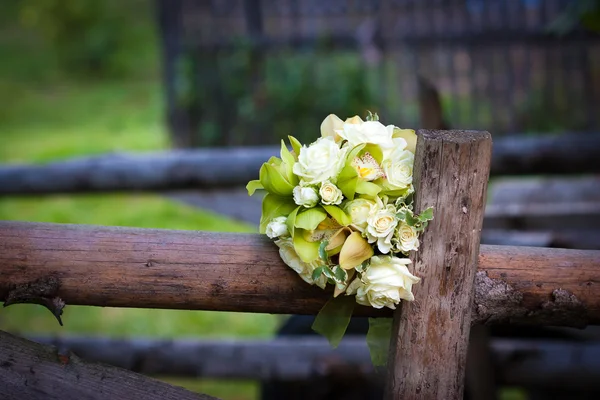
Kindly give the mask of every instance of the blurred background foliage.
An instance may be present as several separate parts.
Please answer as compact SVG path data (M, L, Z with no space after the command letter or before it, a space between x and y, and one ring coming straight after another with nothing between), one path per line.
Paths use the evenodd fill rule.
M0 8L0 162L34 163L114 151L139 151L168 149L171 144L164 122L165 103L154 2L147 0L21 0L1 2ZM188 58L181 59L178 101L195 108L203 116L198 135L203 144L245 144L244 139L233 136L224 142L219 134L224 123L229 124L232 132L247 130L246 124L270 127L269 132L254 131L271 139L293 134L306 141L314 140L323 117L332 112L342 116L364 114L365 110L380 111L378 105L385 104L388 109L402 109L403 116L419 114L415 104L403 105L394 90L376 90L381 85L377 73L393 75L394 64L376 71L367 69L355 53L328 54L326 45L301 54L285 52L263 58L265 79L258 84L255 79L254 56L250 48L242 43L236 51L221 54L209 63ZM64 317L65 327L61 328L47 311L36 306L18 305L0 311L0 329L23 334L74 334L120 336L157 336L270 337L281 319L269 315L160 310L117 309L67 306ZM18 220L158 228L252 232L254 227L153 194L97 195L0 198L0 220ZM257 383L175 382L226 399L257 399ZM561 121L550 120L542 107L542 95L533 93L525 101L525 112L533 125L545 122L543 129L561 130ZM191 90L199 84L222 86L226 114L206 92ZM466 109L460 99L443 97L444 109ZM569 29L570 24L586 13L573 13L559 29ZM481 116L491 115L493 107L488 104L479 104ZM398 83L390 80L390 86L396 88Z
M152 0L21 0L1 2L0 10L0 163L36 163L107 152L159 150L169 148L169 136L163 121L164 105L159 44ZM48 311L36 305L18 305L0 310L0 329L24 335L40 334L127 337L270 337L277 328L280 318L270 315L171 310L125 309L67 306L63 318L65 326L61 328ZM252 226L186 205L157 194L104 194L57 196L0 198L0 220L15 220L174 229L249 232L256 231ZM170 382L225 399L248 400L258 398L258 384L254 382L227 382L208 380L185 380L164 378Z
M153 35L153 26L148 20L153 16L147 0L130 0L126 1L112 0L97 1L93 0L21 0L16 3L19 24L24 28L31 30L40 37L51 52L55 55L60 66L70 74L83 77L120 77L129 76L137 72L149 49L139 43L148 42L148 37Z

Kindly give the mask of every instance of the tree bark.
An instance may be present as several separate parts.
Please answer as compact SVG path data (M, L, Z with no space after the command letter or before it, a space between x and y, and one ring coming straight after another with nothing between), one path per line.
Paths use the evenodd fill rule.
M22 195L63 193L133 191L150 191L245 186L249 180L257 179L260 166L271 157L279 154L279 147L218 148L137 154L113 154L75 159L41 165L0 165L0 195ZM490 172L495 175L514 175L548 173L575 174L600 172L600 165L597 161L597 153L600 148L600 134L571 134L559 136L506 137L496 140Z
M22 288L40 280L52 283L40 296L57 296L70 305L209 310L293 314L316 314L332 294L307 284L281 261L277 247L263 235L35 223L19 222L0 222L0 301L5 300L18 287ZM492 323L501 322L575 326L600 323L600 252L594 251L502 246L481 246L473 316L476 323ZM358 306L355 315L372 316L391 316L390 311Z
M423 281L413 288L415 302L403 302L401 307L395 311L388 363L388 379L386 385L386 399L459 399L463 397L465 371L475 279L477 269L481 228L483 219L492 146L491 134L485 132L463 131L433 131L419 130L414 168L415 210L419 212L429 207L434 207L434 219L425 230L419 251L411 255L413 273Z
M198 394L120 368L85 361L72 354L60 354L55 349L28 341L0 331L0 397L5 400L45 400L118 399L195 400L210 400L215 398L210 396Z

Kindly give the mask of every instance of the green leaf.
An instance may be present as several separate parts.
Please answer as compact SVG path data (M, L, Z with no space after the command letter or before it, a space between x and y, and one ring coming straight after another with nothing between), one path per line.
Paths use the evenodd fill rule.
M321 266L314 269L311 277L313 281L314 281L318 280L323 273L324 268L326 268L323 266Z
M355 195L357 182L358 182L358 175L355 169L350 165L346 165L342 170L338 176L337 183L338 188L339 188L347 199L353 200Z
M326 277L328 280L335 281L335 275L333 271L327 266L323 266L323 273Z
M300 228L307 230L315 230L320 223L327 217L327 213L323 209L319 207L313 207L315 208L306 209L302 212L298 212L294 225L295 227Z
M278 166L276 166L270 163L264 163L260 170L260 181L264 188L266 190L270 193L280 196L292 196L294 186L284 178Z
M281 140L281 157L283 161L281 166L284 170L286 180L293 186L296 186L298 183L298 178L293 172L293 166L296 161L293 156L287 148L283 140Z
M333 275L334 275L333 279L338 283L344 283L348 277L348 275L347 271L343 269L338 266L334 266L332 269Z
M337 180L337 185L340 189L346 198L347 198L353 201L356 189L356 184L358 180L358 176L356 171L351 164L354 159L360 152L365 146L365 144L361 144L356 146L348 153L345 164L340 173Z
M344 335L351 318L355 305L355 301L354 296L339 296L328 301L317 315L312 327L314 331L326 337L332 347L335 348L338 346Z
M324 261L325 263L329 263L327 251L324 249L328 246L329 242L326 240L325 240L321 242L319 246L319 255L322 261Z
M355 269L357 272L362 274L362 273L366 272L370 264L370 260L366 260L359 265L355 267Z
M304 239L302 232L298 232L299 229L296 229L296 233L293 238L294 248L302 261L309 263L319 259L319 242L310 242Z
M301 143L294 137L292 136L288 136L290 142L293 150L296 156L296 158L299 156L300 152L300 150L302 147Z
M381 192L382 195L386 195L390 197L398 198L402 198L406 197L408 192L410 191L410 187L403 189L392 190L386 189Z
M383 366L387 364L387 362L392 331L393 318L369 318L369 329L366 338L370 353L372 362L374 366Z
M414 216L411 212L407 212L405 215L405 221L408 225L413 226L419 222L420 221L416 218Z
M418 217L418 220L422 222L425 222L433 219L433 207L430 207L420 213Z
M396 217L401 221L405 221L406 219L407 212L406 210L402 210L398 212L397 211Z
M251 196L255 193L255 191L260 189L264 189L263 185L260 182L260 180L252 180L247 184L246 188L250 197Z
M279 196L269 193L267 193L263 199L262 206L262 213L260 223L260 233L266 233L266 226L275 218L281 216L287 216L298 206L294 203L292 198Z
M349 225L352 221L350 217L340 208L336 206L326 205L323 206L323 207L331 217L335 219L340 225L345 226Z
M292 239L295 235L295 224L297 216L297 214L302 206L298 206L290 212L287 218L286 223L289 232L292 237Z
M371 197L376 197L377 195L382 189L380 186L374 183L366 181L363 181L359 180L356 185L356 193L364 194Z

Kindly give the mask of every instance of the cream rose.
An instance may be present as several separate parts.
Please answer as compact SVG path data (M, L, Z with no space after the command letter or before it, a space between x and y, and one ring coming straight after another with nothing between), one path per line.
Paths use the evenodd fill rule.
M326 278L323 274L315 282L312 278L312 274L315 269L320 266L318 259L309 263L306 263L302 261L296 252L291 238L286 238L284 239L279 239L274 242L279 248L279 253L281 258L285 264L298 273L301 278L306 282L312 285L316 284L320 288L324 289L327 283Z
M375 207L375 202L366 199L358 198L351 201L347 202L344 208L345 212L350 216L352 221L352 225L361 232L364 232L367 226L367 220L373 207Z
M412 286L420 282L420 278L413 275L409 272L407 266L411 261L406 258L401 258L390 256L372 256L370 265L365 273L363 273L361 278L355 279L347 288L346 293L350 295L356 294L356 300L358 304L380 308L387 307L395 310L397 304L402 300L413 301Z
M283 216L274 218L267 226L266 229L266 235L272 239L278 237L287 236L289 233L288 228L286 223L287 217Z
M383 158L384 160L389 159L391 158L393 153L400 152L407 150L407 145L408 145L407 141L403 138L399 137L396 137L392 139L392 147L383 147L382 150L383 154Z
M398 190L409 188L412 183L413 177L414 154L406 150L395 151L391 154L391 158L384 160L382 166L386 176L386 185L389 189Z
M342 202L343 196L342 191L336 186L328 181L324 181L321 185L319 192L320 197L323 204L328 205L338 205Z
M398 223L398 219L396 217L396 208L392 205L387 205L381 209L379 206L373 207L367 221L367 227L366 232L369 243L377 242L378 249L385 254L389 253L391 248L391 240L395 229Z
M293 190L293 199L295 204L309 208L314 207L319 201L319 196L315 188L309 187L296 186Z
M317 184L329 180L335 180L345 162L346 148L341 149L335 142L332 137L321 137L308 147L304 146L300 149L300 153L298 157L298 161L294 163L293 170L294 174L300 177L302 183L307 184Z
M379 145L385 147L392 147L393 143L392 138L394 126L392 125L387 126L387 127L378 121L367 121L360 124L352 124L346 123L343 125L343 129L337 131L337 134L344 139L346 139L351 147L365 143L370 143Z
M403 222L397 227L396 234L392 241L394 244L394 248L398 250L398 251L407 252L414 250L417 250L419 246L418 233L415 228Z

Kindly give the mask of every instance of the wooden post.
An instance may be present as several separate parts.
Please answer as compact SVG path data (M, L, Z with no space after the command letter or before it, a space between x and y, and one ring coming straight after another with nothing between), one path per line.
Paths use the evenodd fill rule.
M388 364L388 377L386 385L386 399L461 399L463 395L463 386L476 273L488 178L490 169L492 141L490 133L470 131L439 131L419 130L414 171L416 193L414 210L419 211L434 206L434 218L423 235L420 250L413 255L412 273L422 278L422 282L414 287L415 303L406 302L395 312Z

